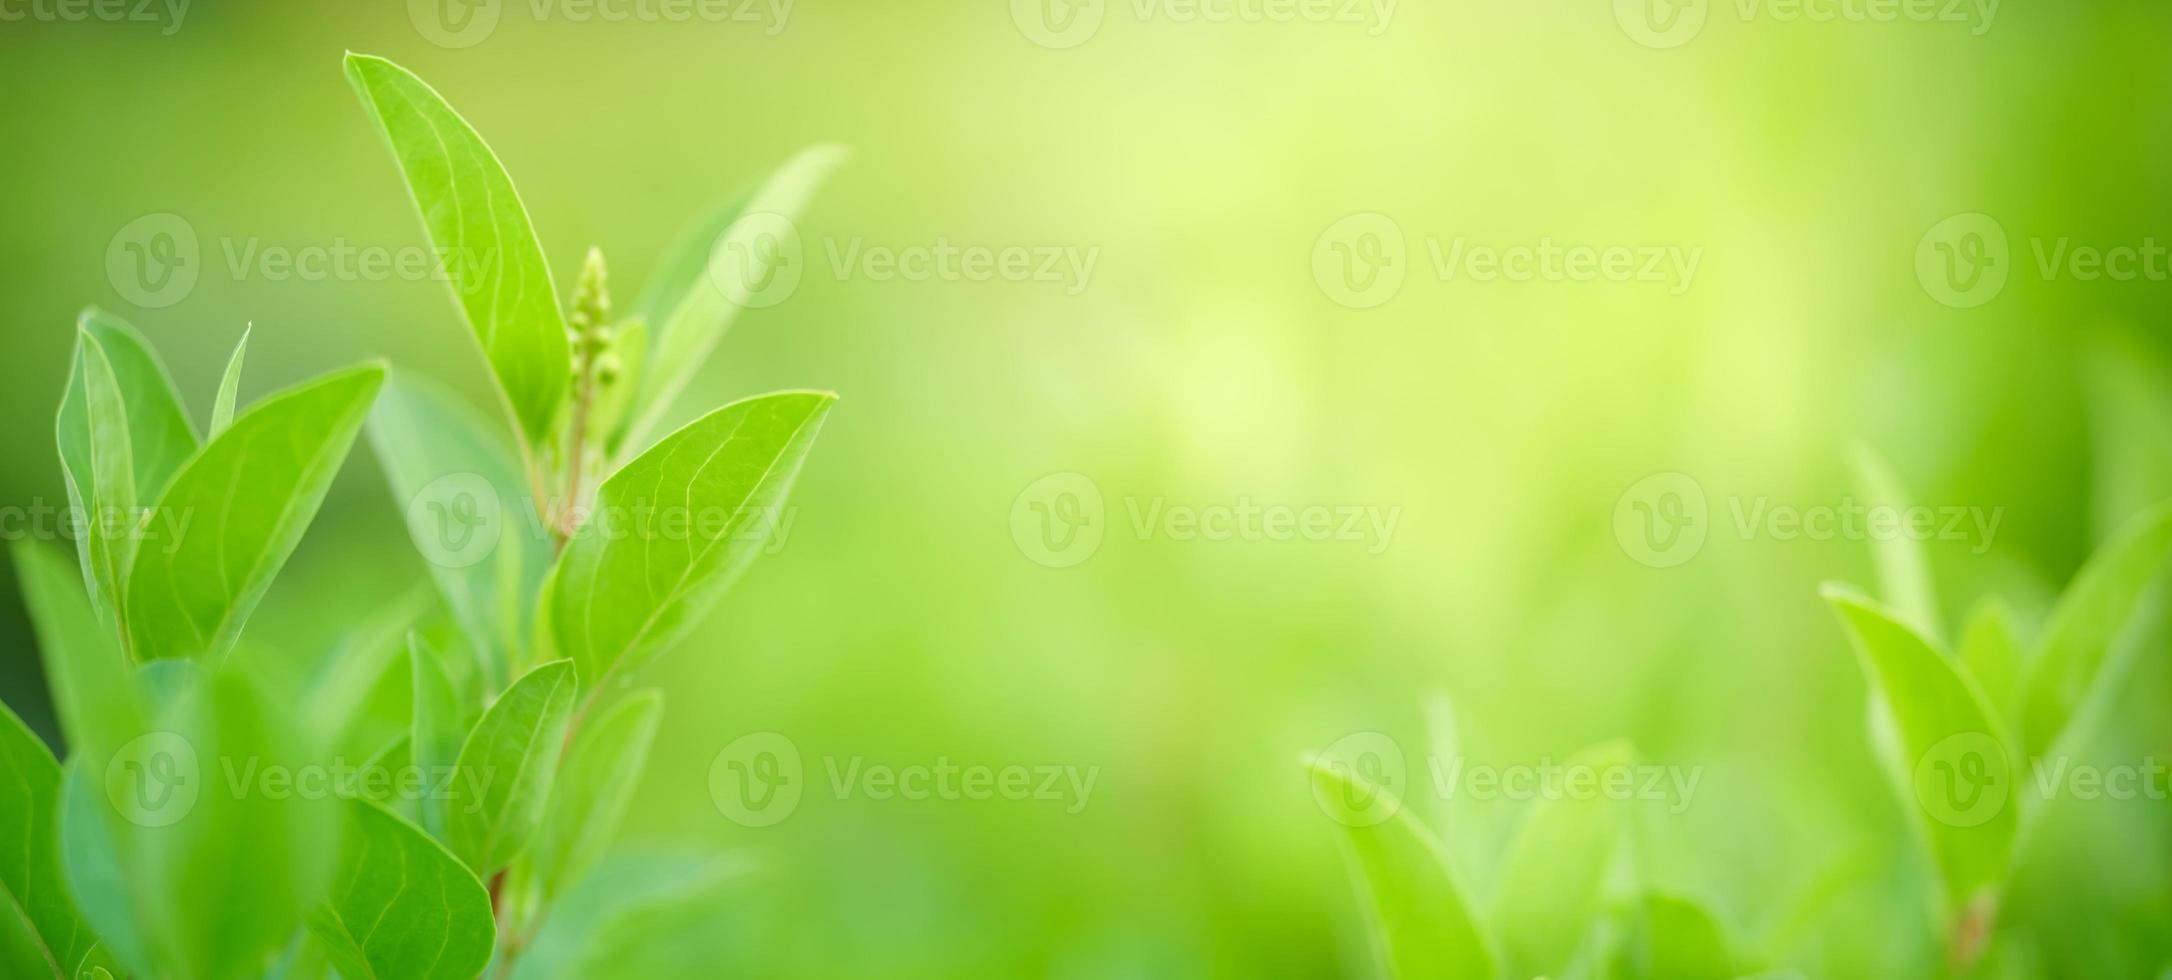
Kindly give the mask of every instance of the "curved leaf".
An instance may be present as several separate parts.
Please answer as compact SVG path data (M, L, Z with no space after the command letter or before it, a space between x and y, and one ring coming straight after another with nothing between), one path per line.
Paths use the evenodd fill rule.
M209 428L210 436L215 437L231 424L235 411L241 374L250 335L254 325L246 327L232 353L219 385Z
M716 600L766 543L789 489L835 397L828 393L788 392L742 400L715 411L663 440L602 484L594 513L561 554L548 592L555 650L576 662L587 690L598 690L619 670L632 670L678 640Z
M451 285L462 314L478 340L514 418L533 444L545 440L567 395L571 369L565 321L546 260L514 185L500 162L475 130L435 91L412 73L382 58L350 53L345 61L347 77L387 139Z
M514 980L638 980L684 973L685 964L713 959L720 931L730 919L720 914L719 903L747 870L740 863L701 852L645 851L613 856L579 881L552 911L533 941L517 961L512 974Z
M313 519L385 375L382 366L347 369L273 395L250 407L181 470L151 516L151 527L176 529L171 539L146 542L138 551L128 586L127 605L138 658L220 658L231 648L243 625Z
M72 432L64 417L60 439L64 447L77 440L88 441L88 467L82 470L69 463L70 452L63 452L63 472L84 521L79 551L93 603L114 621L125 650L128 632L123 614L126 582L136 548L137 501L131 436L125 400L118 378L100 342L87 331L79 331L75 368L64 403L80 401L83 428Z
M1409 978L1453 977L1486 979L1496 976L1496 958L1438 843L1406 809L1397 808L1384 822L1337 818L1360 891L1367 897L1385 969L1390 976ZM1332 799L1352 793L1369 800L1383 791L1340 767L1314 762L1308 768L1317 789Z
M555 788L533 855L546 903L593 867L616 832L646 762L648 751L662 717L662 692L650 689L627 696L578 733L557 776Z
M2022 733L2031 757L2045 752L2061 734L2094 685L2110 649L2132 617L2149 584L2157 578L2172 551L2172 504L2160 504L2138 517L2087 561L2054 608L2033 656L2022 689Z
M58 852L59 840L55 823L61 767L44 743L6 705L0 705L0 918L23 926L28 947L0 943L0 963L11 977L49 976L71 980L81 971L98 940L79 915L63 883Z
M1658 980L1732 980L1750 970L1723 925L1700 901L1683 896L1654 892L1644 896L1629 937L1618 957L1617 969L1625 977Z
M107 357L126 403L136 501L147 503L159 498L168 482L198 447L198 439L171 378L145 339L125 321L93 307L79 315L78 328L98 342ZM81 477L90 475L90 444L80 380L72 381L63 399L58 423L60 450L65 468ZM83 500L73 501L80 507L90 498L90 486L85 485Z
M1599 912L1602 885L1622 834L1625 802L1596 791L1588 798L1565 797L1544 799L1535 804L1511 847L1495 906L1495 923L1504 951L1520 975L1539 976L1554 974L1569 963L1582 945ZM1595 787L1604 785L1608 773L1625 770L1633 761L1627 741L1613 741L1586 749L1570 758L1568 766L1599 773Z
M426 833L378 804L354 798L345 802L343 851L328 901L309 916L309 929L322 940L345 977L426 980L476 977L488 963L495 942L496 926L489 895L479 879Z
M487 877L516 857L535 834L551 791L577 685L573 663L561 660L541 665L515 682L481 717L460 750L447 801L447 835L450 848L480 877Z

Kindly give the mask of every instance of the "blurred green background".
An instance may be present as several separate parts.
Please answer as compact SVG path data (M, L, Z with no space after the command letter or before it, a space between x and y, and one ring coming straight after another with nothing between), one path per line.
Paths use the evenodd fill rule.
M1871 584L1868 545L1738 533L1728 507L1840 505L1851 445L1875 446L1923 503L2002 514L1993 539L1929 545L1948 623L1996 591L2032 626L2087 553L2142 501L2169 494L2164 279L2043 275L2037 250L2172 242L2170 106L2172 8L2146 3L2002 4L1992 24L1790 20L1727 0L1679 47L1640 44L1633 3L1397 3L1387 23L1210 21L1112 0L1073 47L1036 43L1036 5L796 2L782 22L589 21L520 0L470 47L432 43L429 4L195 3L170 35L157 23L0 22L3 334L0 502L65 501L50 433L78 308L107 306L154 339L201 419L242 324L255 323L244 399L371 355L488 397L481 365L440 283L396 276L289 277L232 261L247 249L423 248L400 178L339 70L345 49L389 56L429 80L482 131L517 181L563 289L588 245L602 247L626 300L694 212L814 142L844 142L855 154L801 219L804 279L786 302L744 314L675 416L772 387L832 388L843 396L798 485L789 539L749 573L699 636L637 678L668 691L666 724L627 826L629 837L697 839L757 856L766 870L719 932L728 964L771 976L1361 976L1373 969L1357 900L1297 760L1351 732L1386 732L1419 764L1429 692L1453 698L1472 759L1533 764L1621 735L1647 760L1703 770L1692 806L1639 825L1655 878L1710 900L1745 938L1770 937L1806 882L1868 842L1877 870L1788 943L1784 959L1814 976L1916 975L1933 965L1906 821L1870 761L1858 666L1814 589L1827 578ZM2063 806L2023 864L2033 898L2016 912L2059 976L2151 976L2172 949L2172 805L2160 800ZM365 444L251 629L251 642L322 657L350 622L422 582L424 569ZM824 767L825 763L1097 766L1087 802L840 799ZM1702 250L1686 290L1642 281L1483 281L1438 275L1428 249L1541 243ZM1187 540L1131 521L1153 504L1359 506L1399 515L1385 540ZM1094 250L1087 282L901 280L832 265L829 247L934 245ZM711 799L710 762L737 737L770 730L803 757L805 799L774 827L737 824ZM1615 534L1621 495L1653 472L1688 473L1710 503L1708 539L1684 564L1646 565ZM1966 213L1988 214L2008 242L2005 285L1976 307L1948 306L1917 262L1928 229ZM196 283L170 304L146 309L108 271L118 234L153 214L176 214L199 241ZM1404 241L1401 286L1360 309L1314 258L1345 255L1326 231L1351 213L1385 214ZM1100 547L1068 568L1036 561L1030 484L1078 473L1103 497ZM2106 761L2172 755L2172 670L2160 654L2122 680L2120 719L2091 743ZM2 697L50 733L34 649L8 587ZM1481 870L1517 814L1509 803L1451 829L1451 850Z

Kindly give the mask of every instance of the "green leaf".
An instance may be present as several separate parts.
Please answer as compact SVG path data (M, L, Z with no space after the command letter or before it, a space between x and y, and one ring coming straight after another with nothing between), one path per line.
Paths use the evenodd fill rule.
M1329 812L1339 826L1361 893L1369 899L1368 906L1387 975L1410 978L1449 977L1494 978L1497 959L1438 843L1407 810L1397 805L1384 822L1353 812ZM1377 797L1385 791L1343 767L1316 760L1309 767L1317 798L1331 800L1364 799L1372 806L1383 805Z
M1883 538L1872 536L1871 549L1881 598L1908 623L1936 644L1942 632L1938 603L1922 541L1909 533L1896 533ZM1859 490L1866 498L1865 507L1872 510L1887 509L1896 515L1895 527L1900 527L1913 501L1888 463L1868 446L1857 446L1852 457Z
M198 448L198 440L174 384L148 342L127 323L96 308L85 310L78 319L79 329L97 341L107 357L126 403L136 500L146 504L159 498L173 475ZM91 447L81 379L72 380L62 402L58 423L60 450L65 469L82 477L91 473ZM71 500L80 507L90 498L91 488L85 485L83 500Z
M1602 886L1623 832L1625 802L1602 791L1613 773L1627 771L1633 760L1630 744L1615 740L1584 750L1568 760L1572 771L1589 770L1598 774L1589 798L1563 797L1542 799L1535 804L1510 849L1494 910L1494 923L1505 953L1519 975L1537 976L1555 974L1568 964L1582 945L1599 913Z
M61 767L45 744L6 705L0 705L0 919L24 926L29 948L0 942L0 965L10 977L48 976L71 980L81 971L97 940L79 915L64 886L60 870L56 816Z
M1754 968L1746 964L1723 926L1705 905L1689 897L1655 892L1645 895L1627 941L1620 952L1617 967L1623 976L1656 980L1730 980Z
M712 961L727 938L719 935L734 919L720 905L746 873L743 864L707 853L653 850L613 856L579 881L551 912L532 943L515 963L513 980L635 980L683 974L687 963Z
M550 587L552 636L557 652L574 660L589 691L599 690L616 672L633 670L681 638L761 550L810 446L836 396L825 393L788 392L742 400L715 411L666 438L602 484L594 512L560 556Z
M2130 522L2123 531L2087 561L2054 608L2026 672L2022 688L2022 733L2031 757L2047 751L2064 730L2093 687L2111 647L2130 620L2151 582L2156 580L2172 550L2172 502L2155 506Z
M406 513L410 535L449 611L483 661L478 668L491 690L501 689L509 678L512 659L525 642L526 615L548 570L552 551L542 535L522 465L501 432L455 394L428 380L403 374L390 380L369 416L366 432L398 506Z
M469 723L469 715L446 672L439 651L419 635L410 633L408 643L413 701L410 738L411 761L427 779L456 764ZM435 794L426 794L421 803L422 825L433 834L443 836L445 801Z
M215 437L230 425L234 416L240 379L248 343L254 324L247 326L237 344L224 371L217 393L209 429L210 436Z
M1995 597L1986 597L1971 611L1960 638L1957 655L1965 669L1981 688L1988 702L2004 721L2014 721L2015 701L2022 665L2021 647L2016 639L2011 615L2006 606Z
M661 692L651 689L629 695L579 732L561 767L533 856L546 903L595 865L615 833L629 803L661 719L663 701Z
M2019 782L2008 736L1973 681L1892 612L1843 588L1828 585L1822 593L1851 634L1867 678L1886 703L1898 736L1896 770L1910 777L1914 799L1904 801L1920 823L1944 882L1949 911L1965 908L1982 895L1995 894L2005 877L2018 825L2015 798Z
M118 379L101 343L87 331L79 331L75 370L64 403L60 440L63 446L78 439L87 441L88 468L80 469L69 464L70 453L63 452L63 472L70 485L71 498L85 518L80 555L93 603L106 616L113 619L124 648L128 646L126 621L121 617L128 574L138 544L134 526L138 513L129 423L124 396ZM69 431L66 406L71 400L80 401L83 424L80 431Z
M437 92L408 71L381 58L349 53L345 63L347 77L385 135L451 283L456 301L492 368L513 418L532 444L546 439L569 389L570 358L565 321L545 258L511 178L485 142Z
M250 407L181 470L151 516L152 528L180 528L171 539L147 542L138 552L128 589L128 615L140 659L175 657L215 660L223 657L315 515L384 377L384 368L373 365L345 370L275 394Z
M77 753L110 751L137 734L142 728L143 709L130 678L127 664L111 633L100 625L74 566L57 556L52 549L27 541L12 542L11 551L23 596L38 639L39 649L66 741Z
M447 802L448 844L478 876L487 877L516 857L534 836L549 798L577 686L573 663L560 659L542 665L520 678L484 713L461 747Z
M87 923L100 940L100 949L134 976L155 976L159 974L137 922L129 880L120 863L119 844L104 815L112 808L102 800L97 776L78 759L71 759L63 768L57 819L62 871L70 893Z
M379 805L358 799L345 803L344 847L328 901L309 916L309 928L324 941L344 976L360 978L474 978L489 962L497 931L489 895L480 880L426 833Z
M638 450L713 351L749 296L727 294L728 284L719 283L714 274L720 262L736 262L743 256L768 254L756 244L797 218L822 182L849 156L841 146L821 145L805 149L786 162L738 210L718 209L681 239L644 295L637 312L658 329L655 350L648 355L635 406L636 419L619 441L630 450ZM661 296L676 296L667 312L659 301Z

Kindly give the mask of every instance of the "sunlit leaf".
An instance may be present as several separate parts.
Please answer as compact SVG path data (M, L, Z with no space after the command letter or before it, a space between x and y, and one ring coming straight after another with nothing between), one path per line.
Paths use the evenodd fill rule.
M1958 658L2002 720L2014 721L2015 702L2022 666L2021 647L2016 639L2011 615L2004 604L1994 597L1987 597L1974 608L1964 626L1957 650Z
M1625 801L1604 791L1609 779L1627 771L1633 756L1628 742L1614 741L1589 748L1568 759L1571 771L1587 770L1597 774L1589 797L1542 798L1534 805L1511 847L1494 907L1495 932L1501 938L1503 951L1519 973L1536 977L1557 972L1572 959L1590 931L1601 905L1601 887L1623 833Z
M230 425L234 416L245 356L252 327L246 326L244 332L234 348L219 385L209 428L209 433L213 438Z
M562 659L541 665L515 682L481 717L461 747L446 807L448 845L479 876L486 877L500 869L525 848L536 833L552 788L577 686L573 663Z
M1340 830L1360 890L1367 903L1384 967L1390 976L1408 978L1453 977L1489 978L1495 976L1497 957L1435 839L1407 810L1397 806L1386 820L1377 822L1353 812L1329 813ZM1319 799L1363 799L1376 806L1382 790L1341 766L1316 762L1308 766Z
M82 431L70 431L68 412L64 407L60 437L63 447L80 439L88 443L88 467L80 470L68 462L69 453L63 453L63 470L84 520L80 554L94 603L114 625L125 649L128 644L126 622L121 618L126 584L137 546L135 523L138 505L128 416L122 388L101 343L86 330L78 333L75 368L63 406L80 401Z
M146 340L133 327L109 313L94 308L83 311L78 321L79 329L98 341L110 364L126 405L136 500L146 505L158 499L171 478L197 449L199 441L172 380ZM90 474L90 445L80 380L75 380L64 397L58 423L60 450L65 467L76 474Z
M2110 649L2132 617L2149 584L2157 579L2172 551L2172 504L2160 504L2139 516L2086 562L2053 610L2024 675L2021 692L2022 734L2031 757L2046 752L2063 731L2097 680Z
M1922 541L1911 533L1899 532L1886 535L1873 535L1870 544L1882 600L1902 616L1903 620L1936 643L1943 634L1937 598ZM1896 515L1892 527L1899 528L1914 501L1886 461L1867 446L1857 446L1852 459L1859 491L1865 496L1864 506L1872 511L1887 510Z
M490 958L497 930L489 896L480 880L425 832L375 803L351 799L344 804L344 846L327 901L309 916L309 927L324 942L345 976L426 980L476 977Z

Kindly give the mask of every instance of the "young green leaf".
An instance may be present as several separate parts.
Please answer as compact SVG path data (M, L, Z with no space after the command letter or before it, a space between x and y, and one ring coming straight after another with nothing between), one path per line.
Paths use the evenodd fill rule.
M448 795L446 820L449 846L480 877L490 876L519 854L535 834L550 795L577 687L573 662L560 660L541 665L520 678L483 714L461 748Z
M711 854L653 850L613 855L580 880L555 907L532 942L515 961L512 980L639 980L682 973L686 964L714 957L720 929L734 918L718 906L746 874L743 864Z
M135 898L121 863L118 840L106 817L112 807L102 799L99 778L78 756L63 766L56 817L62 874L84 921L98 937L100 951L122 967L124 976L159 976L136 917Z
M1897 770L1910 776L1914 799L1904 801L1920 821L1944 882L1949 911L1963 910L1982 895L1994 895L2004 881L2019 822L2014 800L2019 781L2008 737L1972 680L1892 612L1841 587L1828 586L1822 592L1850 633L1867 678L1886 703L1899 737Z
M686 385L712 353L740 309L749 304L743 281L762 279L777 250L761 241L789 227L820 185L848 156L843 147L824 145L806 148L785 163L735 211L715 211L680 242L645 295L639 313L659 331L634 403L635 420L620 440L629 453L639 451ZM668 312L654 297L673 296ZM741 263L750 260L763 268L751 270ZM718 276L728 268L734 275Z
M2172 551L2172 503L2164 503L2144 512L2086 562L2052 611L2022 684L2022 734L2031 757L2047 752L2088 695L2114 642L2132 617L2148 586L2158 577Z
M1494 909L1495 930L1505 953L1519 975L1540 976L1557 974L1581 948L1600 909L1602 884L1623 833L1624 804L1602 791L1585 798L1542 799L1535 804L1511 847ZM1569 759L1570 770L1596 772L1601 787L1616 773L1626 772L1632 761L1630 744L1622 740L1588 748Z
M659 442L601 485L593 515L561 554L549 589L554 649L576 662L586 688L595 691L619 671L631 671L682 637L761 550L811 444L835 398L828 393L788 392L746 399L721 408Z
M1654 980L1733 980L1751 970L1722 925L1708 908L1693 898L1656 892L1645 895L1628 939L1618 953L1617 971L1625 977Z
M137 503L129 422L119 381L101 343L87 331L79 331L76 370L70 384L81 383L80 399L89 459L89 469L79 472L63 459L63 471L71 486L71 497L80 501L86 520L80 554L93 603L114 623L126 649L128 632L122 615L126 582L137 544L136 525Z
M357 799L344 803L344 845L328 901L309 916L309 927L324 943L344 976L362 978L413 978L419 980L474 978L489 962L497 931L489 896L480 880L426 833L377 804Z
M24 943L0 943L0 964L7 975L19 977L47 976L71 980L81 972L97 940L77 911L62 882L55 822L61 767L44 743L6 705L0 705L0 920L22 924Z
M124 321L96 308L85 310L77 320L80 330L96 340L107 357L126 405L136 500L146 505L158 499L175 473L198 449L198 438L171 379L146 340ZM83 479L91 473L91 445L81 379L72 379L59 414L58 435L64 468ZM85 499L70 501L80 507L87 504L89 488L85 486ZM80 375L80 358L74 367Z
M630 694L581 730L566 755L533 854L544 900L550 901L591 868L602 855L622 819L660 722L663 701L661 692L651 689Z
M1385 822L1335 815L1361 892L1366 897L1384 966L1390 976L1413 978L1427 977L1494 978L1497 960L1488 937L1478 923L1438 843L1406 809L1397 808ZM1316 761L1308 766L1318 797L1374 801L1384 791L1344 768Z
M410 633L408 640L412 697L410 752L412 763L427 777L455 764L461 751L463 736L468 731L469 715L446 672L438 650L417 634ZM434 835L445 834L444 800L435 794L426 794L421 803L422 825Z
M1882 599L1908 623L1936 643L1942 632L1936 595L1921 539L1909 534L1899 533L1873 537L1871 548ZM1865 506L1875 510L1890 510L1898 519L1914 504L1887 461L1867 446L1857 446L1852 457L1859 491L1866 497Z
M1963 628L1957 653L1962 665L1982 690L1988 702L2004 721L2013 722L2016 692L2022 667L2022 653L2012 625L2011 615L2004 604L1994 597L1985 597L1971 612Z
M523 646L526 623L519 613L530 607L549 568L550 552L541 534L528 484L515 450L504 442L503 434L458 396L426 378L403 375L390 380L370 415L365 429L395 498L406 511L409 533L448 609L482 659L480 673L492 690L504 687L513 655Z
M235 412L240 379L249 338L254 324L246 326L230 358L219 385L209 428L209 435L214 438L230 425Z
M75 568L44 546L20 540L10 549L25 602L36 633L41 656L67 744L78 754L112 750L141 731L143 710L114 637L100 625Z
M349 53L344 64L350 82L385 135L451 283L455 299L486 356L514 419L530 442L538 445L548 436L569 388L570 358L565 321L545 258L511 178L478 133L434 90L408 71L381 58Z
M151 528L172 528L171 536L138 549L128 591L128 615L140 659L175 657L217 660L231 648L245 621L303 535L339 467L384 376L384 368L373 365L341 371L268 397L252 406L181 470L151 516Z

